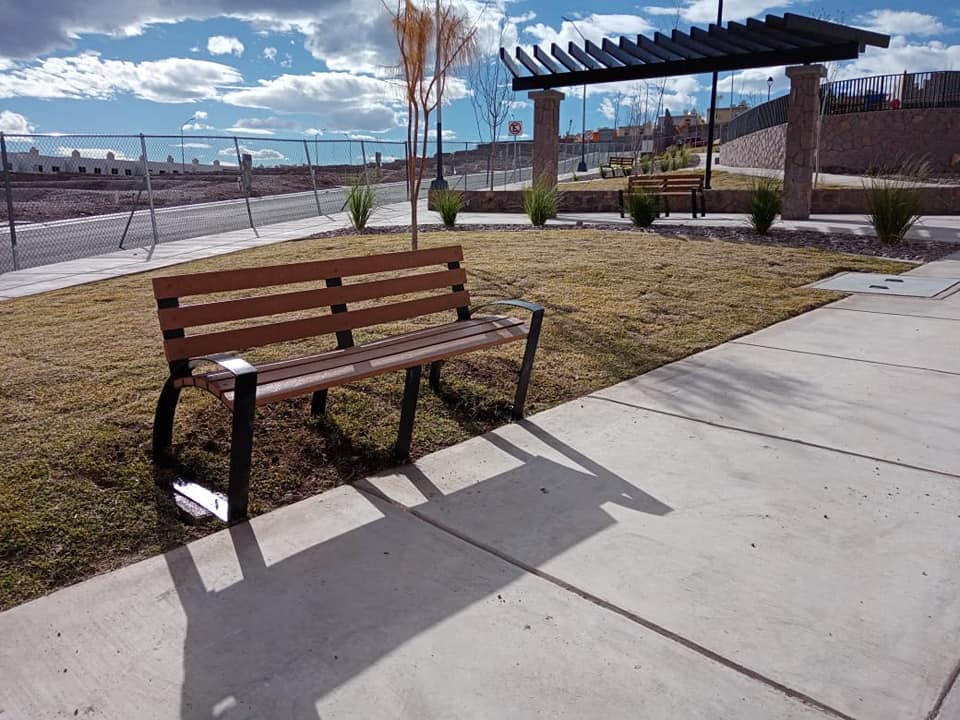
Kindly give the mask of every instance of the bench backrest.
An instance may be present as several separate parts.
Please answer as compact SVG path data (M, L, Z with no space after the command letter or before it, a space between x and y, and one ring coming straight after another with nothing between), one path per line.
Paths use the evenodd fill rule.
M642 188L646 190L678 190L703 189L704 175L699 173L693 174L682 174L670 175L666 174L631 176L628 181L628 189L632 191L636 188Z
M608 164L613 165L633 165L633 158L630 156L610 156L608 159Z
M153 284L166 358L171 364L192 358L335 333L338 347L353 346L352 330L456 309L459 319L469 319L469 295L465 288L466 274L460 265L463 255L460 245L421 250L154 278ZM236 292L242 297L217 298L182 306L183 297L213 295ZM350 310L349 303L383 300L400 295L420 295L412 299L394 300ZM412 270L421 271L380 279L362 278L371 274ZM316 311L289 320L284 314ZM229 327L203 330L204 326L230 323ZM296 291L282 291L284 286L305 285ZM250 292L266 288L276 288L276 293ZM360 278L354 282L344 282L348 278Z

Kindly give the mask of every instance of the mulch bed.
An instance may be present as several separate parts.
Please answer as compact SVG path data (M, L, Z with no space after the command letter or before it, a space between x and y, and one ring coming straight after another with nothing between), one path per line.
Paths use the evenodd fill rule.
M593 229L696 240L709 240L797 248L813 248L829 251L902 260L919 263L930 262L960 251L960 245L943 241L907 240L898 244L881 243L876 237L849 233L828 233L804 230L772 229L767 236L758 235L748 227L694 227L683 225L658 224L654 227L645 229L617 223L585 223L578 225L549 225L543 228L513 224L459 225L453 228L445 228L439 225L419 225L419 233L471 231L521 232L535 229L562 232ZM366 227L361 234L389 234L409 232L409 226ZM355 229L347 228L310 235L308 239L359 234Z

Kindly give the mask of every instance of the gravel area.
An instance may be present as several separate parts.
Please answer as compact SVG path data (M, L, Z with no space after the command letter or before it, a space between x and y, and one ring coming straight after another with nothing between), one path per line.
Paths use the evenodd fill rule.
M437 225L423 225L418 229L422 233L473 231L523 232L530 230L546 230L560 232L574 232L585 229L635 233L641 239L645 234L699 240L709 240L802 248L814 248L830 251L902 260L920 263L933 261L959 251L960 246L953 243L919 240L908 240L898 244L882 243L874 237L843 233L829 233L773 228L767 236L758 235L747 227L693 227L681 225L658 225L650 229L642 229L623 224L607 223L585 223L581 225L549 225L544 228L523 225L473 224L447 228ZM409 225L366 228L361 234L389 234L409 232ZM344 236L358 234L355 230L348 228L313 235L309 238Z

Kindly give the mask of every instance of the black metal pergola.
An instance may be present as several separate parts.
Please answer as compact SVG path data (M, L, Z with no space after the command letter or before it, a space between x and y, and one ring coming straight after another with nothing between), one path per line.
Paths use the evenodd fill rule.
M618 43L604 38L600 45L586 39L581 46L571 41L566 51L553 42L548 53L539 46L534 46L532 56L518 46L513 59L504 47L500 49L501 60L513 76L513 91L532 90L720 72L764 67L856 59L868 45L885 48L889 46L889 36L786 12L783 16L769 15L762 21L750 18L744 23L710 24L707 29L693 26L687 33L676 29L668 36L657 31L652 38L642 35L632 37L620 36ZM712 132L713 111L711 107L710 123Z

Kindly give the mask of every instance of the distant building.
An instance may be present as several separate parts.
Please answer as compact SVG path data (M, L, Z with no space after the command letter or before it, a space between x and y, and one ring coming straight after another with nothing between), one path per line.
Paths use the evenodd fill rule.
M100 176L143 176L144 164L142 158L134 159L118 156L112 151L106 152L103 157L92 157L82 155L79 150L72 150L69 155L42 155L36 147L32 147L28 152L8 152L8 162L11 172L33 174L86 174ZM149 161L147 165L151 174L174 174L215 173L231 169L236 170L235 166L224 166L216 159L210 164L202 164L195 158L182 166L173 156L168 156L165 162Z

